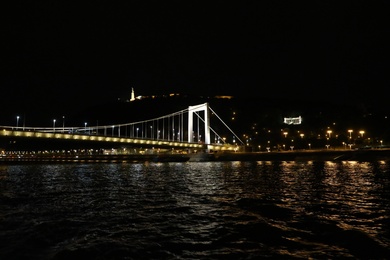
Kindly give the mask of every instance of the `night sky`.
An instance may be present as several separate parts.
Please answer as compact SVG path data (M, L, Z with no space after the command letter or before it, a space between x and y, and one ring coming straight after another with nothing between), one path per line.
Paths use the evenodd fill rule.
M96 104L129 98L132 86L138 95L178 93L203 96L224 95L266 98L290 98L294 101L319 99L340 102L381 102L388 100L385 91L389 85L389 12L389 1L319 1L298 2L292 1L162 1L92 1L88 4L64 1L38 1L13 3L3 10L1 61L1 90L0 101L3 106L3 113L17 113L25 111L86 107Z

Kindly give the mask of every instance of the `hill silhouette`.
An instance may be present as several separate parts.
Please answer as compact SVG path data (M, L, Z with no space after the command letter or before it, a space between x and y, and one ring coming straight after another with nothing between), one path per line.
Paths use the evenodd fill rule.
M190 106L202 104L207 102L216 114L230 127L239 134L248 133L256 124L256 129L264 129L268 128L277 129L292 127L283 124L284 117L296 117L301 116L303 120L299 127L305 131L314 129L319 131L328 127L344 129L351 128L363 128L370 132L384 133L389 127L389 123L386 119L386 113L371 104L351 103L344 102L332 103L314 99L308 100L264 98L245 98L241 97L223 98L200 96L175 95L171 96L164 96L150 97L128 102L117 100L86 107L75 107L71 104L67 107L40 109L31 108L25 112L19 113L20 117L19 126L45 126L49 127L53 126L53 119L56 119L56 126L82 126L86 123L90 126L102 125L121 124L151 119L177 112L186 109ZM2 125L16 125L16 115L7 112L6 107L1 115Z
M179 96L147 98L130 102L115 101L90 107L68 116L68 123L83 126L85 121L90 125L105 125L125 123L147 120L163 116L186 109L190 106L207 103L218 116L230 126L240 132L244 132L251 128L254 123L261 127L286 127L283 123L284 117L296 117L301 116L303 119L302 127L313 128L320 128L328 126L335 122L339 123L339 127L379 127L375 121L381 114L375 110L370 110L370 108L356 104L339 104L315 101L301 100L292 101L284 99L234 98L229 99L224 98L193 96Z

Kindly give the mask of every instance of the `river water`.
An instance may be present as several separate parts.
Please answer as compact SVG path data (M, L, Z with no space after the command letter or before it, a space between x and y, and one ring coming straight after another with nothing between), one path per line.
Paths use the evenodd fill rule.
M0 165L0 259L256 259L260 258L295 259L326 259L343 258L366 259L387 259L390 255L390 162L233 162L130 163Z

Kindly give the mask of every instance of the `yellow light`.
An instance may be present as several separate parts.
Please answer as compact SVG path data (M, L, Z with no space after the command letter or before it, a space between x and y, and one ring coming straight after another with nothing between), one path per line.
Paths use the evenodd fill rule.
M352 138L351 133L352 135L353 130L349 129L348 131L350 135L350 140Z

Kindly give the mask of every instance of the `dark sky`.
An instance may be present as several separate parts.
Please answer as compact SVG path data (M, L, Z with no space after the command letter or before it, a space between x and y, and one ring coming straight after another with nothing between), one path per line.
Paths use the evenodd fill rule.
M10 112L34 109L53 109L53 106L73 108L108 102L121 98L129 98L132 86L138 95L163 94L175 92L197 95L227 95L257 97L272 97L332 100L343 102L357 102L374 99L380 101L388 99L385 93L389 85L389 26L389 1L340 1L314 0L301 2L293 1L164 1L93 1L80 3L65 1L21 1L3 9L1 61L1 102Z

